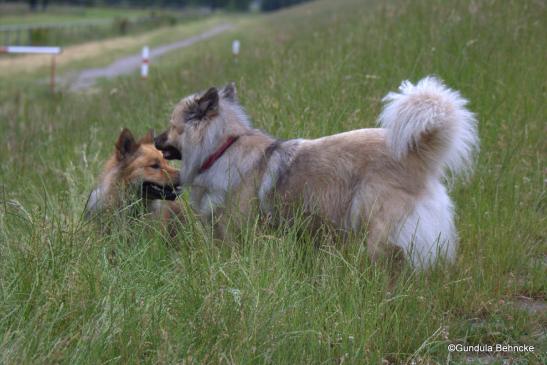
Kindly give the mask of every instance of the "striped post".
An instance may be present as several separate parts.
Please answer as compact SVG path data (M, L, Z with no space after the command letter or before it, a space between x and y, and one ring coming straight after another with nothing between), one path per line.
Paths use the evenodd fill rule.
M144 46L142 50L142 58L141 73L141 77L142 79L146 79L148 78L149 68L149 48L148 46Z

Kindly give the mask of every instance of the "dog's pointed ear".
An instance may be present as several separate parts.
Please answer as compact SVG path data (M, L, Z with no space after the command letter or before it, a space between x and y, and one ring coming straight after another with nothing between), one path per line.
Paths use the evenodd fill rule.
M125 127L120 134L116 143L116 155L118 160L122 160L128 157L134 153L138 148L138 144L135 140L130 130Z
M236 102L237 100L237 92L235 82L230 82L223 88L221 94L223 98L228 100L232 102Z
M200 115L203 119L203 117L212 116L218 113L219 98L219 94L217 88L213 87L206 91L203 95L198 98L196 102L199 110Z
M145 136L142 137L139 141L140 144L153 144L154 142L154 131L153 129L149 129Z

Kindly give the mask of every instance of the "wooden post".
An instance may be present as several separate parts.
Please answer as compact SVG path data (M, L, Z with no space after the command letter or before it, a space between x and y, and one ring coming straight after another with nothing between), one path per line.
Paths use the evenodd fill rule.
M50 85L51 93L54 94L55 94L55 87L56 69L56 55L52 55L51 70L50 81Z

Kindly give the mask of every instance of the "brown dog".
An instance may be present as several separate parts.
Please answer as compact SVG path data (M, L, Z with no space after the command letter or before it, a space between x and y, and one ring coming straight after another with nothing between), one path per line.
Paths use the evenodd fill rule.
M107 162L99 179L98 185L89 196L86 206L86 216L90 216L107 211L113 212L141 200L147 213L167 223L175 218L182 219L181 206L175 201L178 191L179 171L171 166L158 149L153 144L153 135L152 130L137 142L128 129L123 129L118 138L113 155Z
M235 217L234 211L248 218L252 213L252 202L256 201L263 214L285 216L291 211L284 207L296 205L323 222L345 231L368 232L368 250L374 260L390 246L401 249L415 266L424 267L434 263L440 257L454 259L457 245L457 234L454 222L454 208L443 182L446 171L454 175L471 171L473 152L479 147L475 116L465 108L467 101L433 77L427 77L415 85L405 81L400 88L400 93L389 93L384 100L386 104L379 120L380 128L360 129L312 140L295 139L280 141L253 127L237 99L234 85L229 85L219 91L214 87L202 94L195 94L182 99L173 111L168 130L156 138L156 146L163 151L166 158L181 158L184 166L180 173L181 184L191 186L191 204L201 216L209 217L213 215Z

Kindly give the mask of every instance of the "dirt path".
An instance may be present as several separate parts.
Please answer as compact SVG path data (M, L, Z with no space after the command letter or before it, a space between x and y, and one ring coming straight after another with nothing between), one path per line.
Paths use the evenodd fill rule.
M84 70L72 77L67 77L65 81L71 91L80 91L88 88L92 86L98 78L113 78L122 75L133 73L140 67L142 62L140 53L139 54L121 58L106 67L89 69ZM220 24L200 34L186 38L177 42L150 49L150 59L154 59L174 50L187 47L199 42L215 36L229 30L235 27L231 24Z

